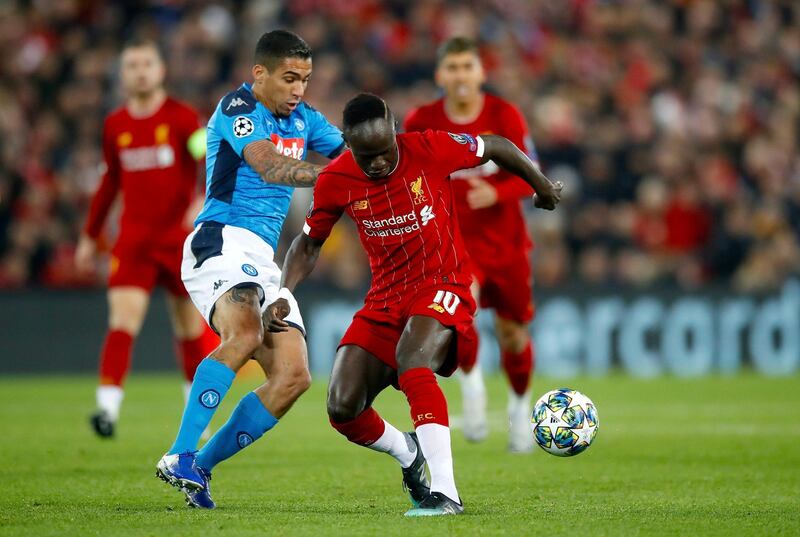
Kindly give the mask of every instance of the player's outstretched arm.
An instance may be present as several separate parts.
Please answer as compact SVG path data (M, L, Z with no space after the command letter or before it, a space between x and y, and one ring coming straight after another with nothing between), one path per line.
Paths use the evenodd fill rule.
M311 273L318 259L324 240L314 239L302 232L293 241L287 253L282 270L281 287L288 289L291 293ZM287 331L289 326L283 319L290 313L290 307L288 301L284 298L279 298L267 307L263 315L263 323L266 330L270 332L280 332Z
M242 154L246 162L268 183L285 185L295 187L312 187L316 182L317 178L323 167L315 165L279 154L275 144L267 140L260 140L248 144L244 149Z
M296 287L309 276L315 266L325 240L315 239L304 233L300 233L292 242L285 259L281 279L281 286L286 288L293 292Z
M535 206L544 209L553 210L560 200L560 194L563 187L561 182L553 183L543 175L537 166L514 144L509 140L501 136L493 135L481 135L484 145L484 161L492 160L501 168L523 179L535 190L534 201Z

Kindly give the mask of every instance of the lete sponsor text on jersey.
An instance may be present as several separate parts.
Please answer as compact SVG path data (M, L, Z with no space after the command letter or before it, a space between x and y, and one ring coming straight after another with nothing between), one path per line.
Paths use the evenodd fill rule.
M304 139L300 137L294 138L280 138L277 134L273 133L270 137L270 141L275 144L278 151L281 155L287 156L298 160L302 160L304 153Z

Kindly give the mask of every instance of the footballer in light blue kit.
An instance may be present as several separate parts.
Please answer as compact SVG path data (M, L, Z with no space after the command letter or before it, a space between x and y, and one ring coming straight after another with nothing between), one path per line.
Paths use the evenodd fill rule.
M157 464L156 476L181 490L191 507L214 508L209 486L213 467L248 446L272 428L310 384L304 328L297 303L289 291L280 287L281 272L273 257L295 187L312 187L322 167L303 162L309 150L330 158L340 155L345 146L340 130L328 122L323 115L302 101L312 68L311 49L300 37L288 31L278 30L263 34L256 47L253 84L244 84L223 98L208 123L206 199L193 231L186 239L181 270L183 282L198 310L221 338L221 345L198 366L175 442ZM251 358L257 360L266 374L267 381L239 401L230 418L198 452L198 442L239 369ZM265 333L261 311L278 298L285 298L291 309L285 320L292 328L282 333Z

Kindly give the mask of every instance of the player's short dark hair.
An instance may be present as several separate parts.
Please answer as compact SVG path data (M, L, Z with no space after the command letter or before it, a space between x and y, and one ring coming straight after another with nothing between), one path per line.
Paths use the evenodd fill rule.
M156 51L159 57L163 60L164 56L158 43L152 39L144 37L134 37L124 42L121 49L121 53L134 48L144 48L149 47Z
M258 41L255 51L254 58L255 63L267 67L267 69L272 70L285 58L294 58L311 59L312 55L312 50L308 43L295 33L285 30L273 30L262 35Z
M361 93L346 103L343 113L343 127L345 131L350 130L362 123L375 119L385 119L389 121L393 121L393 116L385 101L376 95L369 93Z
M440 45L437 51L437 64L441 63L445 57L451 54L457 54L467 52L473 53L478 56L480 49L476 40L467 37L460 36L449 39Z

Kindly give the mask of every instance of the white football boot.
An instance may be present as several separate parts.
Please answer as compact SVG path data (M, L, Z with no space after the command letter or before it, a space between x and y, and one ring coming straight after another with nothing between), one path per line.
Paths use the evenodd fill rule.
M509 437L508 450L512 453L530 453L533 449L533 439L531 423L531 416L532 410L530 400L530 390L521 396L510 389L509 392L508 408L509 426Z
M472 442L481 442L487 438L489 430L487 412L487 398L486 389L480 368L477 364L469 373L460 372L459 376L462 393L463 415L463 433L466 440Z

